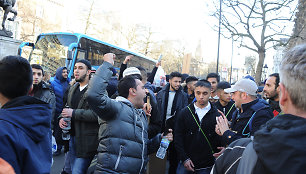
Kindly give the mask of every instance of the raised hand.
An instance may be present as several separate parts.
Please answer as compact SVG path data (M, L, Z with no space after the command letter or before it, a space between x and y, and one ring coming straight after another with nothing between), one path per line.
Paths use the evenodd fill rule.
M131 59L131 58L135 57L133 55L130 55L126 56L126 57L123 63L123 64L127 64Z
M114 64L114 60L116 57L117 56L113 53L108 53L104 55L103 60L112 64L113 66Z

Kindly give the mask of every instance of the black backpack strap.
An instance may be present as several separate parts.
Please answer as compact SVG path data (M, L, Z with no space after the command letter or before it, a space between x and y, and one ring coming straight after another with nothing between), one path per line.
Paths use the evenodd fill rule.
M253 142L250 142L246 147L243 153L238 166L236 174L252 174L257 161L258 157L253 147Z

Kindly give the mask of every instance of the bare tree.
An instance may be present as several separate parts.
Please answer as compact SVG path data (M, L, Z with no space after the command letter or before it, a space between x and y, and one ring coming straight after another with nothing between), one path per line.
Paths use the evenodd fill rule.
M43 6L37 6L34 0L24 0L22 1L17 1L18 7L19 18L21 19L21 30L20 39L24 41L34 42L36 38L34 37L37 35L43 32L47 32L60 30L62 24L58 21L53 21L49 20L44 12L44 4L41 5Z
M256 58L255 56L246 56L245 59L245 64L244 64L247 71L247 73L248 73L252 76L256 75L255 74Z
M232 36L236 39L235 40L240 42L240 46L248 49L257 53L259 58L256 70L255 78L257 83L259 83L261 78L263 64L266 56L266 51L274 45L280 42L280 38L290 38L291 35L285 34L287 28L290 21L292 21L296 10L296 6L294 4L296 0L247 0L223 0L221 20L221 24L226 32L221 33L226 37L229 38ZM217 18L219 18L220 13L219 11L213 14Z
M148 55L150 52L150 48L153 42L152 37L152 35L155 33L152 31L152 27L144 27L144 30L145 32L143 36L143 50L141 51L144 55Z
M95 0L92 0L88 13L86 20L86 24L84 34L87 34L89 28L91 24L91 19L93 11L94 1Z

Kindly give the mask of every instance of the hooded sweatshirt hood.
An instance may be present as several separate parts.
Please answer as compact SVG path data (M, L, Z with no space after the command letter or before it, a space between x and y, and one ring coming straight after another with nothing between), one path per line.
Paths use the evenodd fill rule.
M254 138L254 148L258 156L258 159L269 172L274 174L285 173L299 173L302 171L306 171L306 162L305 158L306 154L306 119L292 115L287 114L283 115L280 115L266 123L266 126L256 132Z
M44 102L33 97L27 96L23 96L14 99L5 104L0 110L0 120L4 120L9 122L24 131L33 141L37 143L43 140L46 135L51 131L50 125L51 125L51 111L50 105Z
M68 69L65 67L61 67L57 69L56 72L56 76L55 74L56 78L57 79L61 82L63 82L67 80L67 79L62 76L62 73L63 69Z

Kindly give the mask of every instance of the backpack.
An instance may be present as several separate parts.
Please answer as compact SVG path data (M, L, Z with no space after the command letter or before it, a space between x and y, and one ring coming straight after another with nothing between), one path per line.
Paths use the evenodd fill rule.
M257 162L258 157L253 147L253 141L251 141L246 147L242 155L237 169L236 174L252 174L255 166Z

